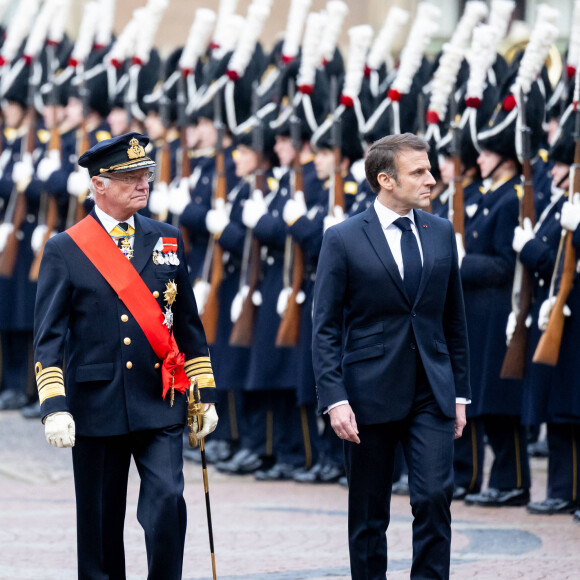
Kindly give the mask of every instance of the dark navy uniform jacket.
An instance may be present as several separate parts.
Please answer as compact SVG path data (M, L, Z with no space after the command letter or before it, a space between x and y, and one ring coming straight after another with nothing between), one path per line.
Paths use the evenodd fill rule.
M41 410L43 416L58 411L69 411L75 420L77 434L87 436L112 436L140 430L155 429L184 423L186 410L185 395L175 392L175 404L170 407L169 394L162 400L161 363L129 309L65 231L50 239L45 248L40 271L35 313L35 334L34 343L37 374L41 370L61 368L66 360L65 382L67 395L56 394L42 401ZM174 320L173 333L186 361L208 359L208 349L188 276L181 236L177 228L135 214L134 256L131 262L163 310L165 285L172 279L177 285L177 297L173 306ZM154 265L152 252L160 237L177 238L179 265ZM206 388L199 391L204 402L213 402L214 389Z
M313 359L320 410L342 400L349 400L359 424L376 424L404 419L411 409L415 392L418 349L432 391L443 413L448 417L455 417L457 397L471 398L466 327L455 237L452 226L448 221L421 211L415 211L415 220L423 251L423 265L421 281L414 304L409 301L396 263L392 255L375 209L372 205L368 210L328 229L325 233L318 266L314 300L313 343Z

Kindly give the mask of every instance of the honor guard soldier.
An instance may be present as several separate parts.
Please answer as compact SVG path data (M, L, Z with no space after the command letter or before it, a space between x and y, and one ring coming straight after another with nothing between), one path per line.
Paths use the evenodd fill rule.
M578 296L576 262L566 255L574 248L577 258L579 249L578 224L580 220L580 197L576 192L580 182L576 167L574 151L580 136L574 134L578 122L575 102L565 111L550 150L553 177L552 198L532 232L529 224L515 230L514 245L522 246L520 254L523 263L534 268L540 281L532 313L534 314L530 357L535 361L529 370L525 382L523 419L532 425L547 422L548 462L548 480L546 499L530 503L526 507L531 514L560 514L571 513L578 509L580 488L578 474L580 455L580 409L576 376L577 358L578 323L576 313L580 307ZM553 340L551 315L553 309L558 309L563 323L560 347L550 344ZM566 287L565 279L573 280L568 296L562 295L561 302L556 308L555 304ZM553 348L556 352L555 362L546 360L544 352ZM571 237L571 246L566 244L566 239L561 234ZM541 345L537 344L543 331ZM573 198L567 198L569 190Z
M147 137L134 132L101 142L82 155L78 163L89 171L96 208L77 225L47 241L40 270L35 315L35 371L47 441L57 447L72 447L77 509L77 538L79 578L125 577L123 532L129 465L133 457L142 479L137 514L145 533L149 579L181 579L186 523L182 447L189 380L196 380L205 406L203 428L197 435L204 438L216 425L214 380L204 333L187 273L182 238L177 228L137 215L147 202L154 161L146 156Z

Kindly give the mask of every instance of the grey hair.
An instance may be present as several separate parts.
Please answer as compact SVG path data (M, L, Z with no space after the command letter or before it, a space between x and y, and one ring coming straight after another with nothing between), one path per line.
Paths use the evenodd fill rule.
M90 199L94 199L95 195L95 188L93 180L92 181L92 177L89 183L89 193L87 194L87 198ZM103 187L106 189L110 187L110 180L106 178L101 176L97 176L97 177L101 182Z

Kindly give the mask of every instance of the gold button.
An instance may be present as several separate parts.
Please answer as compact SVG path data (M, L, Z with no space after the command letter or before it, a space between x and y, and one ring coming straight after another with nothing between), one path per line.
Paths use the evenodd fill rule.
M128 315L124 314L121 316L121 320L124 322L127 322L129 319Z
M126 345L130 345L131 343L131 339L129 337L125 337L127 338L124 338L124 344Z
M160 367L160 363L155 363L154 368L157 369Z
M153 293L153 297L156 298L160 297L159 296L159 292L158 291L154 291Z
M126 368L129 369L131 369L133 365L131 361L128 361L126 364Z

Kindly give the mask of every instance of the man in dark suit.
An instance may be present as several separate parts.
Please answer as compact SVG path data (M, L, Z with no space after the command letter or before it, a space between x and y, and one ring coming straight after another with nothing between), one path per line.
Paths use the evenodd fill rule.
M381 138L370 147L365 165L367 178L378 198L366 211L326 230L318 267L314 300L313 356L320 410L329 413L334 432L344 440L345 461L349 485L349 542L352 577L356 580L385 579L387 564L386 530L389 522L392 473L395 448L401 441L409 468L410 499L414 516L412 578L449 578L451 527L450 505L453 489L453 439L460 436L465 422L465 406L470 396L467 334L454 230L450 222L418 210L429 206L430 187L436 183L430 172L427 143L409 133Z
M188 381L196 378L205 407L203 428L197 435L202 438L214 429L218 418L214 408L215 386L205 338L187 272L181 235L176 227L139 216L136 212L146 206L155 163L144 154L148 138L135 132L101 142L79 158L79 164L89 170L96 207L85 219L47 242L41 264L35 313L35 371L47 441L56 447L72 447L77 509L78 578L125 578L123 533L129 465L133 457L141 478L137 515L145 533L150 580L181 579L186 524L182 451ZM62 366L66 359L66 381Z

